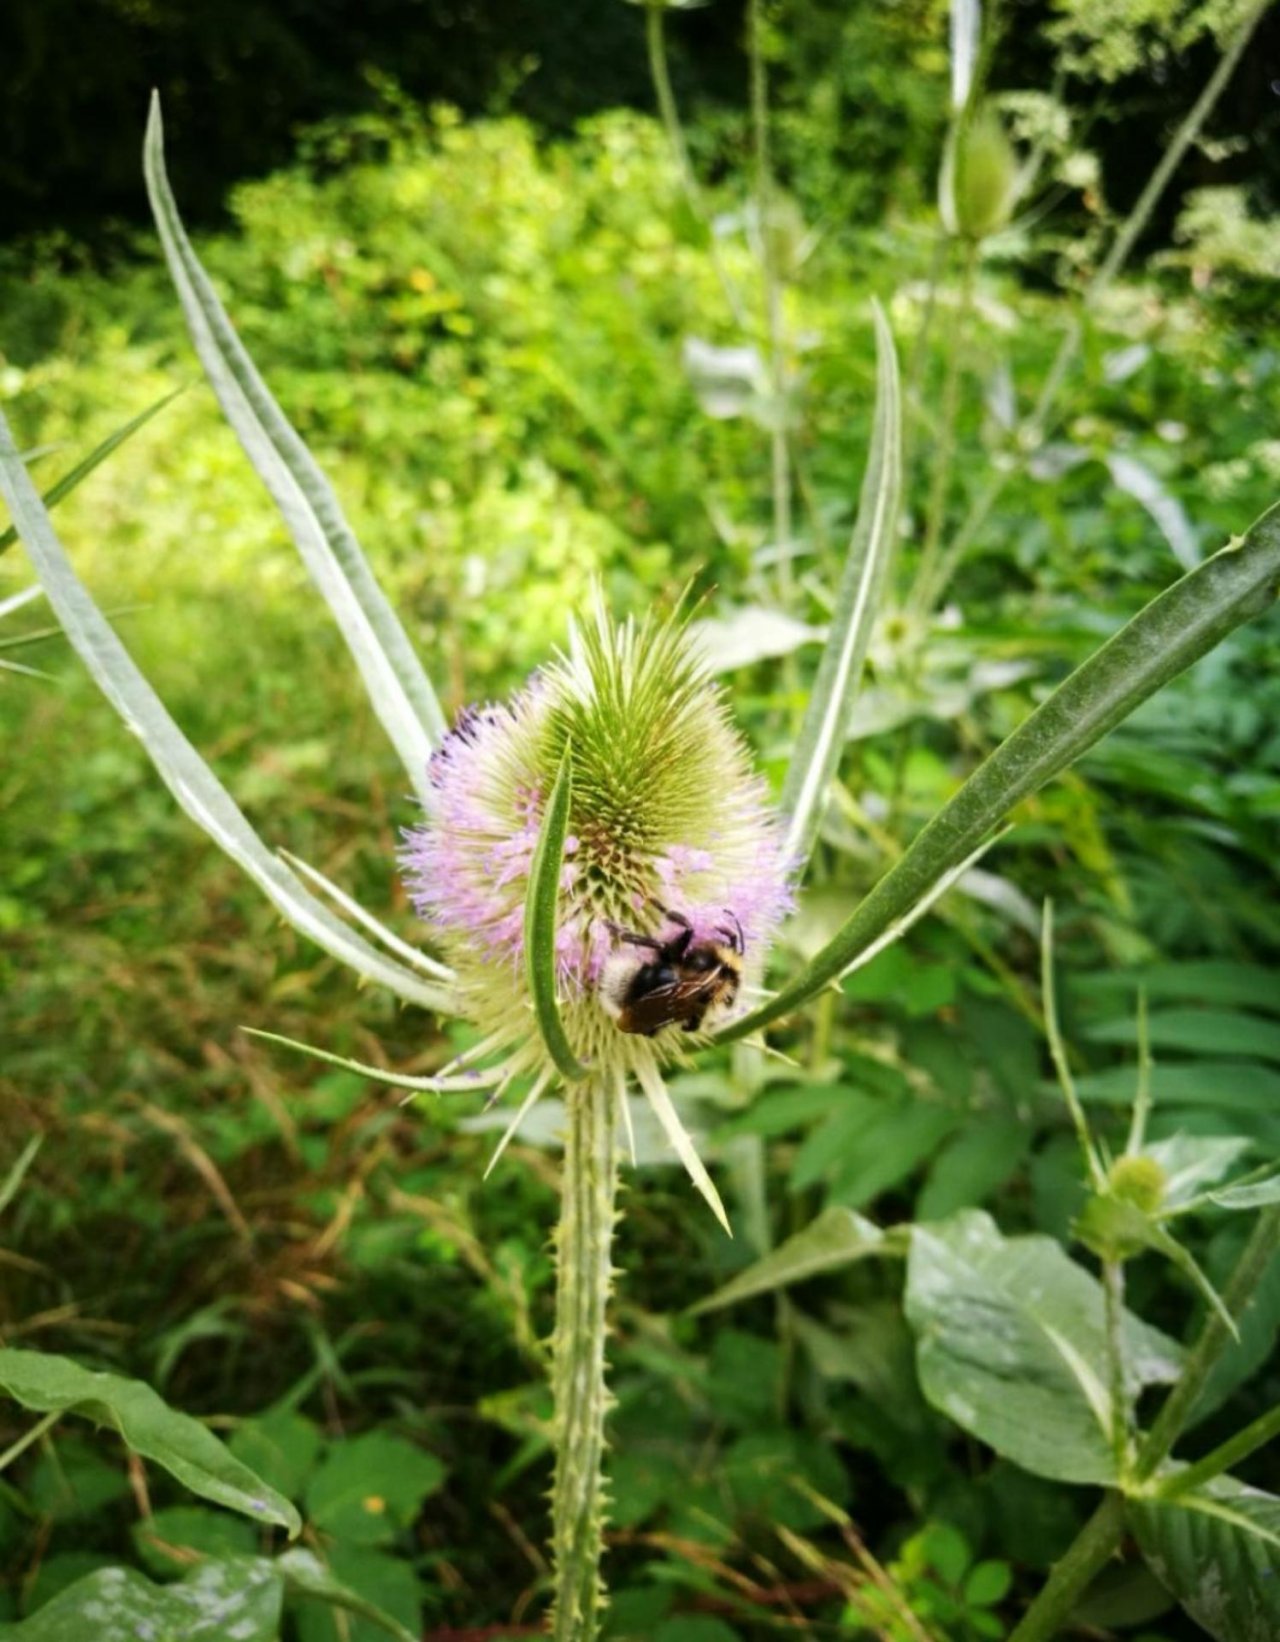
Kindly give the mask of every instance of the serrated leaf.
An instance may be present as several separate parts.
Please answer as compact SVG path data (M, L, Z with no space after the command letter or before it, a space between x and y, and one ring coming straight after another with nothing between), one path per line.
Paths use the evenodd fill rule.
M721 1030L716 1037L725 1042L748 1036L800 1007L853 965L897 926L903 928L920 902L979 848L1010 809L1064 770L1147 699L1243 623L1272 609L1280 583L1280 508L1273 508L1238 538L1157 597L1068 678L976 770L868 894L830 943L769 1001Z
M161 777L184 811L248 874L289 923L351 969L409 1001L443 1012L453 1008L448 994L381 953L333 914L263 843L221 783L166 710L75 573L16 450L7 421L0 412L0 487L44 590L69 639L105 696L145 749Z
M282 1526L293 1536L302 1526L295 1508L229 1453L213 1434L196 1420L170 1409L151 1388L138 1381L86 1369L64 1357L31 1351L0 1349L0 1389L28 1410L41 1413L57 1412L78 1416L115 1429L132 1451L164 1468L195 1493L261 1523Z
M282 1582L266 1559L246 1559L201 1563L183 1582L158 1587L130 1568L105 1568L74 1583L21 1623L0 1626L0 1637L7 1642L126 1642L226 1642L278 1642L283 1593Z
M790 1237L769 1254L742 1271L720 1290L690 1309L696 1316L763 1293L770 1292L872 1255L903 1254L905 1246L895 1232L886 1233L870 1221L847 1208L837 1206L826 1209L807 1227Z
M1280 1633L1280 1498L1243 1485L1228 1477L1220 1477L1201 1489L1174 1499L1131 1500L1126 1508L1138 1542L1152 1570L1192 1616L1217 1642L1273 1642Z
M1073 1483L1109 1483L1116 1479L1101 1285L1044 1236L1002 1237L989 1217L975 1210L938 1225L912 1228L906 1299L907 1317L917 1335L917 1360L922 1390L931 1404L1002 1455L1038 1475ZM1170 1382L1178 1373L1180 1354L1177 1344L1126 1313L1124 1335L1130 1395L1145 1385Z
M557 933L560 885L572 794L572 753L566 748L544 813L530 867L524 915L524 939L526 976L538 1027L549 1055L563 1076L573 1082L586 1076L587 1069L579 1063L565 1034L557 998L558 973Z
M784 851L798 875L813 848L831 782L839 765L895 538L901 489L901 403L896 352L888 324L878 303L873 303L877 354L877 393L870 447L857 516L838 590L830 630L783 787L780 805L789 819Z
M439 702L399 621L378 584L326 478L269 391L237 335L186 235L166 176L159 97L153 94L144 147L144 170L148 192L169 269L206 375L234 432L281 513L308 570L331 609L359 671L372 704L420 797L427 791L427 764L446 728Z

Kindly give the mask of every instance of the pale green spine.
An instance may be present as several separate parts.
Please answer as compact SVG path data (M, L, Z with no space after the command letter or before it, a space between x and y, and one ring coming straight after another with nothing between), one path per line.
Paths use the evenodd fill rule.
M610 1400L605 1381L607 1309L612 1283L611 1244L616 1212L617 1163L614 1113L609 1084L594 1077L566 1086L567 1130L563 1170L561 1222L557 1234L558 1285L552 1373L556 1420L556 1463L552 1502L555 1580L553 1631L554 1642L595 1642L605 1598L599 1572L604 1527L603 1426Z

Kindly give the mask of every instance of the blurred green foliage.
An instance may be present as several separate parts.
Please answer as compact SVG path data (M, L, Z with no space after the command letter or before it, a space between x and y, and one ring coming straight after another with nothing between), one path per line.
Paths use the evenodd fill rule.
M1279 1147L1274 839L1280 810L1280 676L1274 625L1242 632L1022 812L979 881L823 1005L792 1066L768 1063L751 1106L714 1061L678 1087L756 1230L727 1245L671 1168L633 1176L618 1254L612 1635L692 1642L766 1637L788 1603L839 1635L892 1635L903 1600L950 1642L993 1635L1075 1531L1081 1502L962 1442L919 1394L896 1271L872 1263L711 1320L683 1313L756 1255L761 1215L779 1238L834 1202L892 1219L994 1205L1005 1228L1065 1233L1083 1195L1076 1147L1044 1063L1034 989L1036 901L1051 886L1060 906L1060 960L1083 1097L1114 1132L1131 1090L1134 995L1147 986L1158 1054L1154 1133L1241 1134L1261 1159ZM449 1049L275 925L251 888L176 813L142 757L55 638L31 649L58 685L0 676L0 1149L48 1137L5 1221L0 1280L5 1341L105 1360L152 1380L177 1407L216 1414L236 1451L306 1509L311 1536L353 1588L429 1626L529 1623L540 1580L548 1433L541 1344L549 1329L554 1156L530 1143L486 1186L475 1100L398 1107L375 1085L279 1057L236 1031L251 1024L418 1072ZM661 135L647 118L609 112L552 141L515 116L470 123L391 94L382 109L313 127L291 165L233 192L234 228L200 245L257 361L328 472L451 707L509 689L555 645L595 574L619 610L714 586L716 615L763 601L767 448L749 419L708 419L680 367L683 340L732 341L703 232L682 206ZM1093 328L1057 434L1008 490L923 654L905 616L884 623L816 880L789 938L803 952L1043 690L1156 590L1275 499L1280 332L1238 288L1239 258L1199 232L1195 287L1180 265L1114 291ZM58 509L63 538L149 675L261 829L412 930L392 861L413 807L266 499L203 386L192 386ZM129 266L67 270L65 256L6 266L0 279L0 391L26 445L77 455L194 370L178 313L147 241ZM815 622L855 503L872 395L868 293L884 297L905 350L921 325L929 247L906 194L902 219L820 239L794 290L796 330L809 338L798 455L822 530L802 571ZM163 1543L199 1550L228 1526L151 1478L156 1516L138 1529L116 1447L62 1437L25 1457L0 1499L0 1548L18 1614L110 1558L162 1573ZM1065 314L1039 251L1014 236L982 276L956 483L962 509L1050 356ZM1201 1410L1207 1443L1276 1400L1275 1340L1280 1280L1272 1280ZM797 660L748 660L727 679L771 774L782 767ZM1134 1270L1135 1307L1181 1339L1196 1301L1182 1279L1154 1262ZM1242 1229L1206 1219L1193 1241L1213 1277L1230 1263ZM835 161L810 182L854 214L865 180ZM919 444L928 447L945 363L923 359ZM884 1585L836 1528L845 1509L865 1527ZM300 1642L338 1634L320 1608L298 1610ZM840 37L905 24L841 11ZM749 283L747 240L729 235L722 256ZM25 580L17 552L0 559L0 598ZM767 1194L751 1183L758 1139L768 1140Z

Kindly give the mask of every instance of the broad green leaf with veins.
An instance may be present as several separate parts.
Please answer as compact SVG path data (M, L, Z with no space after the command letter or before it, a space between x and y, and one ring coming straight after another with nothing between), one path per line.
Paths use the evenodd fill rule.
M905 1310L917 1336L917 1365L927 1401L1000 1454L1036 1474L1065 1482L1106 1484L1116 1480L1111 1436L1111 1399L1105 1347L1104 1302L1101 1286L1046 1236L1003 1237L987 1215L970 1210L938 1225L912 1229ZM1178 1373L1180 1352L1175 1342L1126 1313L1124 1339L1130 1396L1146 1385L1172 1382Z

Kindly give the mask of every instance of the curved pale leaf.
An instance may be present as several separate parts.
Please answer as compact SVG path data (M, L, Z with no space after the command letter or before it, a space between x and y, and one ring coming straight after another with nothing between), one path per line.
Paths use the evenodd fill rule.
M132 1451L164 1468L195 1493L261 1523L284 1527L294 1536L302 1525L294 1507L238 1460L199 1421L170 1409L150 1387L139 1381L87 1369L64 1357L26 1350L0 1349L0 1390L31 1412L75 1415L115 1429Z
M1217 1206L1232 1210L1250 1210L1280 1203L1280 1170L1257 1180L1237 1183L1207 1193L1207 1198Z
M803 1005L845 971L978 846L1011 808L1066 768L1152 694L1221 641L1231 630L1271 608L1280 585L1280 508L1273 508L1240 537L1157 597L1075 672L979 767L880 880L828 945L770 1001L724 1028L717 1036L726 1041L746 1036Z
M1273 1642L1280 1633L1280 1498L1243 1485L1228 1477L1220 1477L1195 1492L1173 1499L1130 1500L1126 1510L1142 1551L1153 1571L1203 1629L1220 1642Z
M732 1237L732 1231L720 1195L698 1153L695 1145L678 1114L656 1065L649 1057L641 1056L636 1062L636 1076L658 1122L683 1166L726 1232Z
M799 873L813 848L827 795L842 753L895 536L901 488L901 397L894 341L879 303L873 303L877 353L877 394L872 435L858 513L838 591L827 640L783 788L780 805L789 818L784 852Z
M526 975L538 1027L548 1052L564 1078L580 1080L588 1071L577 1059L564 1031L557 1000L557 926L560 882L572 795L572 752L566 748L542 821L530 868L524 918L524 936Z
M76 651L128 728L137 736L179 804L254 881L293 926L359 974L424 1007L445 1011L453 1008L448 994L383 954L343 923L264 845L221 783L178 727L76 575L14 445L7 422L0 413L0 487L46 595Z
M886 1232L852 1210L842 1206L829 1206L808 1226L785 1241L760 1260L738 1273L728 1284L690 1309L695 1316L763 1293L770 1292L873 1255L903 1255L906 1251L905 1242L896 1231Z
M912 1228L906 1297L906 1315L917 1337L917 1362L925 1399L1000 1454L1033 1473L1064 1482L1105 1484L1115 1481L1115 1459L1110 1436L1112 1409L1105 1339L1105 1311L1102 1287L1046 1236L1003 1238L987 1215L970 1210L942 1224ZM1172 1382L1179 1370L1178 1345L1126 1312L1123 1339L1131 1396L1144 1385Z
M333 612L377 713L418 793L424 792L430 752L446 731L438 699L399 621L378 584L325 476L263 382L230 322L183 228L165 171L159 96L153 96L144 147L144 169L149 196L169 268L197 351L218 400L250 460L279 509L308 570Z

